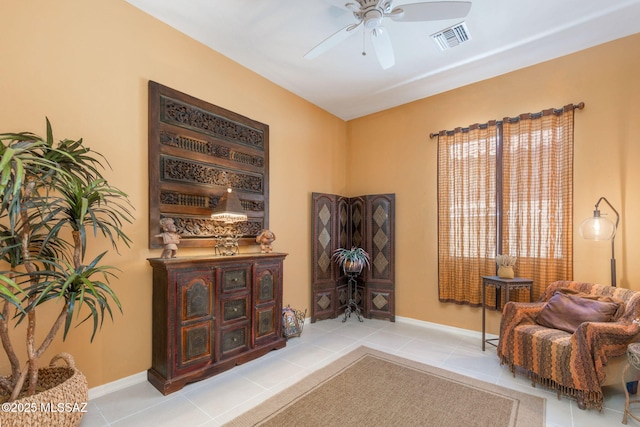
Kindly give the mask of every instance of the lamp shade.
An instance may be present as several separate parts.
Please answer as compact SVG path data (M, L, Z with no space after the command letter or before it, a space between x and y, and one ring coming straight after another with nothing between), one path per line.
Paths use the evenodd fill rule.
M582 238L589 240L599 241L610 240L615 236L616 230L616 225L610 219L600 216L600 211L595 209L593 217L587 218L581 223L579 231Z
M237 196L233 193L231 188L228 188L219 200L218 205L212 210L211 218L216 221L219 221L230 224L231 223L247 221L248 217L245 213L241 203Z

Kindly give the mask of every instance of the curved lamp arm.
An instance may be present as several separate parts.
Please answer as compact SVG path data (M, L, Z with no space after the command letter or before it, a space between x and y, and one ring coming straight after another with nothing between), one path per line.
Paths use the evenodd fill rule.
M587 219L580 225L580 232L583 238L590 240L611 240L612 255L611 256L611 285L615 287L616 285L616 271L615 248L615 236L619 224L620 216L618 212L605 197L600 197L600 198L595 205L595 209L593 213L593 217ZM602 218L600 214L599 205L603 200L616 215L615 225L610 219Z

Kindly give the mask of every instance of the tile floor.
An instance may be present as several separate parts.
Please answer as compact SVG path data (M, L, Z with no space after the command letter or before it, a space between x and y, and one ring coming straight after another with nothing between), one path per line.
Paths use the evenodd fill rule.
M483 353L479 333L418 322L407 319L399 319L394 323L386 321L365 319L362 324L353 316L343 323L341 318L306 324L301 337L290 339L285 348L272 352L261 358L206 380L186 386L181 390L164 397L146 381L89 401L89 410L82 420L81 427L108 426L179 426L183 427L202 426L218 426L246 411L315 370L324 366L357 346L364 345L503 386L547 398L546 411L546 426L597 427L620 425L624 408L624 393L621 386L605 388L605 408L600 412L593 410L584 411L579 409L574 401L564 398L558 400L555 393L538 387L532 388L529 381L522 376L514 378L507 368L499 365L494 346L489 346ZM635 420L629 419L628 426L640 426Z

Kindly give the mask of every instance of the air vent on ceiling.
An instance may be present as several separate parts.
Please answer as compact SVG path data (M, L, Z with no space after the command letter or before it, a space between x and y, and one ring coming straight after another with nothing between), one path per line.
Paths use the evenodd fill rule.
M431 38L435 41L442 51L447 50L467 41L471 38L465 23L462 22L431 35Z

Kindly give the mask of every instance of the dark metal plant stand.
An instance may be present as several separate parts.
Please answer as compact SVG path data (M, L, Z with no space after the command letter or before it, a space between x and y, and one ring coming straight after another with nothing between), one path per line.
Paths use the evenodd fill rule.
M360 322L363 322L360 309L356 301L357 283L356 277L361 273L359 272L347 272L348 278L348 301L347 306L344 313L343 324L352 313L356 313L355 314Z

